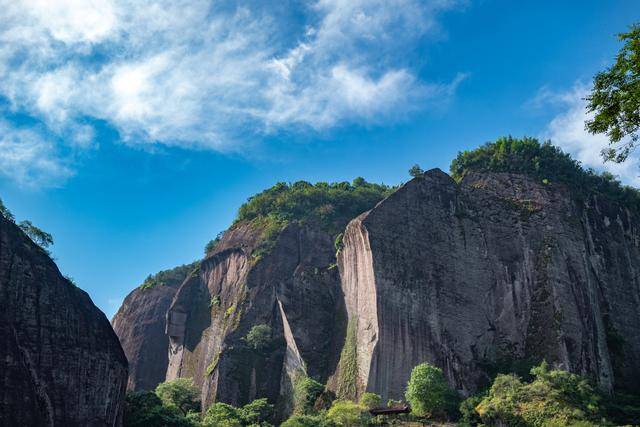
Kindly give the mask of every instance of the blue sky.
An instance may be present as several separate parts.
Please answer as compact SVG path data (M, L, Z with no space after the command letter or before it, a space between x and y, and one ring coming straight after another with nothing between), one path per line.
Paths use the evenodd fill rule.
M549 138L589 166L601 167L598 153L605 140L584 133L584 98L594 73L610 64L619 46L614 35L640 19L640 6L635 0L577 1L338 0L250 2L223 1L77 0L0 2L0 154L0 196L19 219L29 219L54 235L53 253L62 272L73 277L110 318L126 295L150 273L200 258L205 243L230 224L239 205L249 196L279 181L340 181L362 176L371 181L396 184L407 180L407 169L414 164L445 169L457 152L507 134ZM637 155L625 165L610 167L626 183L640 185Z

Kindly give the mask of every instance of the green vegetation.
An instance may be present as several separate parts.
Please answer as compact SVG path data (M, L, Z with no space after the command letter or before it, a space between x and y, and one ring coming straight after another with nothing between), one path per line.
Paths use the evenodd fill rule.
M610 148L602 151L603 159L618 162L624 162L638 143L640 124L640 24L632 25L629 31L618 35L620 41L625 42L617 56L615 64L606 70L597 74L594 79L594 84L591 94L585 98L588 102L587 111L595 114L593 119L586 122L586 129L593 134L606 134L610 141Z
M218 307L219 307L221 303L220 296L218 295L216 295L212 297L209 304L209 308Z
M269 222L275 222L281 226L291 221L299 221L303 223L314 223L335 235L342 230L348 221L363 212L370 209L379 201L391 193L395 189L384 185L369 183L361 178L357 178L351 183L346 182L332 183L321 182L314 184L303 181L299 181L292 184L280 183L252 197L240 207L237 217L236 222L251 221L261 218L269 218Z
M215 238L209 241L206 245L204 249L204 253L205 257L212 253L214 251L224 235L224 231L222 231L217 234Z
M312 413L317 399L321 396L324 391L324 386L302 372L298 372L294 377L293 388L294 414L299 415L308 415Z
M124 427L144 427L155 426L178 427L190 427L194 425L175 407L163 405L162 400L153 392L131 392L127 393L125 401L124 422Z
M179 286L193 270L199 266L199 262L195 262L183 265L170 269L161 271L153 275L148 276L140 287L140 289L148 289L157 286L166 286L175 287Z
M441 369L427 363L423 363L413 368L408 384L405 396L412 408L412 413L421 417L431 417L435 415L441 415L445 413L446 403L446 398L448 393L449 387Z
M474 150L462 152L453 160L450 168L451 176L459 182L468 172L507 172L524 174L532 177L544 184L559 182L567 185L576 197L585 198L592 194L598 194L623 204L634 212L640 212L640 193L631 187L623 186L609 173L599 174L590 169L585 170L581 167L579 162L574 160L560 149L547 142L541 144L538 140L531 138L518 139L510 137L506 137L484 145Z
M341 354L338 368L339 372L338 383L336 394L339 399L354 399L357 393L357 377L358 373L357 352L357 319L353 318L348 322L344 345Z
M174 380L165 382L158 385L155 391L156 395L160 398L163 404L168 407L174 407L180 410L185 416L188 412L197 411L200 409L200 402L198 398L199 392L197 388L193 384L193 380L190 378L179 378Z
M261 324L257 325L254 325L244 338L244 340L250 348L256 351L260 352L266 349L270 344L272 340L271 336L272 332L271 327L265 324Z
M267 422L273 415L274 406L268 403L267 399L262 398L254 401L240 408L237 408L227 404L219 402L215 403L208 409L199 426L204 427L211 427L252 426L260 426L264 427L272 425Z
M335 425L341 427L360 426L369 424L366 409L358 404L348 400L336 400L327 412L326 416L329 421Z
M532 369L533 381L525 384L518 376L501 374L497 376L487 395L480 399L474 398L474 402L462 404L466 407L461 410L467 418L475 417L481 419L483 423L490 425L503 424L513 426L533 427L544 426L586 426L609 425L603 418L604 413L601 406L599 393L583 377L560 370L549 370L548 366L545 362ZM475 404L474 412L468 409Z
M421 177L423 174L424 176L424 171L418 164L414 164L409 170L409 175L414 178Z
M381 406L382 398L377 394L368 392L364 392L360 399L360 405L368 409L376 408Z
M5 206L1 198L0 201L0 216L4 217L7 220L11 222L15 222L15 218L11 211Z
M213 373L219 362L221 354L220 350L214 357L210 364L207 367L205 373L208 377L209 376Z

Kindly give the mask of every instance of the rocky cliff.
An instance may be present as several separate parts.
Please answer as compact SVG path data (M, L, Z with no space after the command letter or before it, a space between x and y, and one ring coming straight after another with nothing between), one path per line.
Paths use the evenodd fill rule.
M596 196L578 202L565 185L541 183L521 175L502 173L468 174L459 184L438 169L414 179L347 226L338 260L350 331L340 366L357 366L353 373L338 373L337 386L360 393L366 390L381 394L383 398L401 398L412 367L426 360L442 367L451 384L463 392L474 391L488 380L489 375L502 367L544 359L573 372L590 375L605 389L616 387L636 391L640 390L635 380L640 374L640 238L638 217L622 206Z
M121 426L124 395L127 377L127 361L117 338L103 313L96 308L87 294L62 277L56 266L46 253L36 245L13 223L0 216L0 297L4 305L0 313L0 358L2 362L0 396L0 426Z
M258 222L241 223L227 231L215 250L201 262L199 269L188 277L177 293L168 313L167 330L170 340L168 379L179 377L191 377L202 391L202 401L206 407L215 400L239 406L260 397L267 397L278 404L280 413L289 412L291 405L291 390L297 374L309 375L324 381L334 369L340 334L339 325L334 321L338 307L339 281L331 236L316 228L293 223L287 225L272 238L265 237L265 227ZM251 348L245 338L255 325L267 325L271 330L270 344L264 349Z
M196 263L177 267L173 269L160 272L153 276L149 276L142 285L132 291L125 299L122 305L112 320L112 325L120 341L129 363L128 391L153 390L157 385L165 380L168 363L168 355L169 339L165 333L166 325L166 315L178 288L190 272L196 267Z

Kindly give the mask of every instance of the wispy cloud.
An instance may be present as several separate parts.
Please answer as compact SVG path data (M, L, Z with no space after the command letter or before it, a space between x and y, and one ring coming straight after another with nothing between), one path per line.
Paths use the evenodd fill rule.
M423 82L412 68L411 50L426 37L439 33L438 15L461 4L456 0L320 0L313 2L288 1L285 9L293 11L283 14L277 2L248 8L232 1L170 0L31 0L20 2L0 0L3 13L0 23L0 92L15 111L23 112L43 122L48 130L75 147L92 147L91 119L102 119L115 128L127 144L159 144L222 150L242 150L247 141L272 133L299 127L320 131L346 124L367 124L400 118L404 113L438 103L450 96L460 79L453 76L450 83Z
M600 154L602 150L608 146L608 138L604 135L595 135L588 133L585 129L585 121L591 117L586 111L586 103L584 99L589 93L589 86L579 82L567 90L556 91L546 87L542 88L531 102L531 106L539 108L552 108L558 111L548 124L542 133L541 137L548 139L578 160L585 166L593 168L600 171L605 170L610 172L619 177L622 182L636 186L640 185L640 159L638 153L633 153L625 163L619 164L608 162L604 163Z

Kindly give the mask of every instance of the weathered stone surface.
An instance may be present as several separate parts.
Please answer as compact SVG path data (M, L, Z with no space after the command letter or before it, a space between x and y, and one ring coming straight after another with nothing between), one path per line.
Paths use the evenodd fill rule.
M0 372L0 426L121 426L127 375L127 361L117 338L104 314L95 307L87 294L62 277L56 266L46 253L38 247L14 224L0 217L0 299L2 303L0 314L0 358L2 365Z
M165 332L166 328L166 315L177 289L182 283L187 275L195 268L195 263L174 268L155 275L155 281L161 282L149 287L142 286L135 289L126 297L122 305L112 320L112 325L122 345L129 363L129 369L128 390L153 390L157 385L165 380L168 363L168 357L169 339Z
M279 233L272 249L258 257L256 251L262 240L263 229L253 224L241 224L227 231L214 252L210 254L180 288L168 313L167 330L170 340L170 352L167 378L191 377L202 390L202 399L205 407L217 400L241 406L256 398L265 397L278 404L281 414L290 408L290 396L285 390L291 379L289 375L299 356L308 374L322 381L334 370L336 341L340 338L334 321L338 297L339 281L337 268L331 268L335 258L331 236L312 227L292 223ZM260 352L250 349L243 340L252 326L263 324L271 326L273 343L267 351Z
M638 392L640 372L640 237L637 218L624 208L597 196L578 202L564 185L543 185L521 175L499 174L469 174L460 185L438 169L413 180L348 225L338 260L349 323L356 328L357 391L376 391L384 398L401 398L412 367L426 360L442 367L451 384L463 391L474 391L488 379L488 373L504 364L545 359L566 369L595 377L603 388L617 387Z

